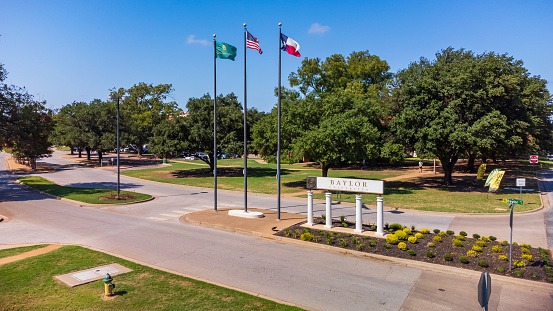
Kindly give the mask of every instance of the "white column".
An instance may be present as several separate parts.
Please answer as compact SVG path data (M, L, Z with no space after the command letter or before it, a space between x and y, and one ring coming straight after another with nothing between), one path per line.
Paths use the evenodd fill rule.
M308 210L307 212L308 216L307 225L313 226L313 193L312 191L308 191Z
M384 236L383 225L383 197L377 197L377 230L376 235Z
M356 195L356 229L353 231L359 233L363 232L362 225L362 195Z
M325 192L326 200L326 225L323 227L328 228L332 228L332 220L331 201L331 194L332 193L328 192L326 194Z

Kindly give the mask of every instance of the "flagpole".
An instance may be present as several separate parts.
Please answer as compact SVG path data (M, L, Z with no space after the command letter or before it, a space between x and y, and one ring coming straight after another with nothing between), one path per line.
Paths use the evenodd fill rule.
M214 138L214 151L213 160L214 168L213 172L214 178L214 211L217 211L217 139L216 122L217 118L216 107L216 65L216 36L217 35L213 34L214 52L214 118L213 122Z
M246 68L246 50L247 32L246 23L243 24L244 28L244 172L243 170L244 178L244 211L247 212L247 84L246 73L247 75Z
M280 148L281 138L281 46L282 42L281 37L281 29L282 23L279 23L279 57L278 80L278 108L277 106L278 114L278 118L277 151L277 220L280 220L280 197L281 183L280 178L281 152Z

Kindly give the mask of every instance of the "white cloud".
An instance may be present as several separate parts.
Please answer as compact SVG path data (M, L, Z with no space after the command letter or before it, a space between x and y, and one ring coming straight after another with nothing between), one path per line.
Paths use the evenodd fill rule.
M208 40L202 39L195 39L195 35L189 35L187 38L186 43L189 44L198 44L206 46L210 45L210 43Z
M308 31L308 33L321 33L321 34L326 32L330 30L330 27L328 26L323 26L318 23L313 23L315 24L312 24Z

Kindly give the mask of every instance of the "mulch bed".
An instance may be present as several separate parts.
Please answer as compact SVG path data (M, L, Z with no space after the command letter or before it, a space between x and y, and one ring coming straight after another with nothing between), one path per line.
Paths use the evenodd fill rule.
M307 231L315 237L309 242L329 245L346 249L412 260L416 260L431 263L478 271L487 271L495 274L544 282L553 282L553 274L551 266L551 251L538 248L527 247L532 257L532 261L523 260L521 246L513 244L512 255L512 261L524 261L525 267L514 267L509 272L509 262L499 259L499 255L509 256L509 243L498 241L485 242L486 246L482 247L482 251L475 257L468 256L467 252L478 242L483 240L470 237L466 237L462 247L455 246L452 241L459 232L454 235L441 236L442 242L433 241L434 237L440 235L434 233L430 228L430 232L413 244L405 240L398 240L407 244L407 249L415 251L415 255L410 255L407 250L400 250L397 245L387 244L386 239L369 237L353 234L347 234L302 227L303 222L276 233L275 235L296 239L300 239L301 233ZM347 222L341 222L333 219L333 227L343 227L344 223L350 228L355 228L355 224ZM376 231L372 225L363 225L364 231ZM459 260L459 256L466 256L470 262L464 264ZM490 267L482 267L477 264L481 260L485 260ZM444 258L444 254L451 254L453 259L447 262ZM500 246L502 250L498 253L492 250L492 246ZM327 240L328 233L332 235L333 243L329 244ZM426 255L429 251L435 255L432 259ZM322 223L323 219L318 217L314 223ZM412 230L412 234L407 236L413 236L420 231ZM354 238L361 244L360 250L355 242ZM390 230L385 230L385 234L389 234ZM429 243L434 243L434 247L430 247ZM500 273L499 268L505 269ZM520 276L515 272L520 271Z
M133 194L122 194L118 196L115 194L113 195L104 196L99 198L97 198L101 201L115 201L130 200L134 200L138 198L140 196Z

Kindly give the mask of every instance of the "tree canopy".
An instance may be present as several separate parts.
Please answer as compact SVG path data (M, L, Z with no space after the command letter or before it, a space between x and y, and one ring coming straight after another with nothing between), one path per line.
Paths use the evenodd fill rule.
M451 174L458 159L462 157L503 158L509 155L526 154L544 150L551 150L552 126L550 119L552 108L550 95L546 88L546 82L538 77L531 76L520 61L505 54L501 55L491 52L478 55L463 49L455 50L451 47L437 53L434 61L423 58L397 73L393 93L396 109L396 113L392 122L395 135L402 144L413 146L420 157L438 157L444 169L444 182L448 185L453 182Z

